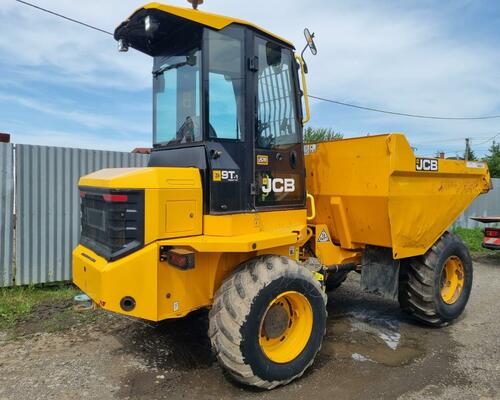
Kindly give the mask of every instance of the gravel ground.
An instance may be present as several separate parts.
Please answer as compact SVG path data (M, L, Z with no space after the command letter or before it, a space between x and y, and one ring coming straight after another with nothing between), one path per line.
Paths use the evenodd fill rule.
M93 313L92 318L76 319L77 323L54 321L54 312L46 306L38 311L35 316L19 325L14 332L0 332L0 400L15 399L171 399L192 398L215 399L309 399L313 394L316 399L476 399L500 399L500 261L484 259L475 263L475 279L473 293L465 313L454 325L441 329L432 329L416 325L401 314L396 303L359 292L359 277L353 273L342 287L330 295L328 326L323 348L314 365L303 378L287 386L269 392L243 388L228 381L212 356L206 333L207 323L206 314L200 313L180 321L166 322L157 327L101 312Z

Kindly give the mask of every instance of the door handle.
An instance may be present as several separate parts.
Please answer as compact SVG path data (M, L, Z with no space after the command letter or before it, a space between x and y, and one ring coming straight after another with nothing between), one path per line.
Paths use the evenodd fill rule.
M296 151L292 151L290 154L290 166L294 169L296 168L297 160L297 153Z

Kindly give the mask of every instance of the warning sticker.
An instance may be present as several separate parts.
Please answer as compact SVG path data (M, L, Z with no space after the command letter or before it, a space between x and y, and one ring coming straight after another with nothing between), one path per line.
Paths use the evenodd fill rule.
M257 165L260 165L265 166L269 165L269 159L268 155L257 155Z
M315 144L309 144L311 145L306 144L304 147L304 155L308 155L316 152L317 150L317 145Z
M478 162L468 161L466 164L468 168L484 168L485 166L486 165L482 162Z
M317 242L320 243L329 242L330 240L328 235L324 227L318 238Z

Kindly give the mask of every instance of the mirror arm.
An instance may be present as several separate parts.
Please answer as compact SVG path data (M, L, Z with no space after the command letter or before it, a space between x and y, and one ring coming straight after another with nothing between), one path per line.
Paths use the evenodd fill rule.
M305 74L308 74L308 67L304 57L305 52L309 46L307 43L306 45L302 51L300 57L302 61L302 63L303 69Z

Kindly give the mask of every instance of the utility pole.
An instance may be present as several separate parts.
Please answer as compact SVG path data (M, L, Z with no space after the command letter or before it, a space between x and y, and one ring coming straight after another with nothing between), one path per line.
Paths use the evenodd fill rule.
M465 161L469 161L470 147L470 138L466 138L465 141L466 142L465 155L464 154Z

